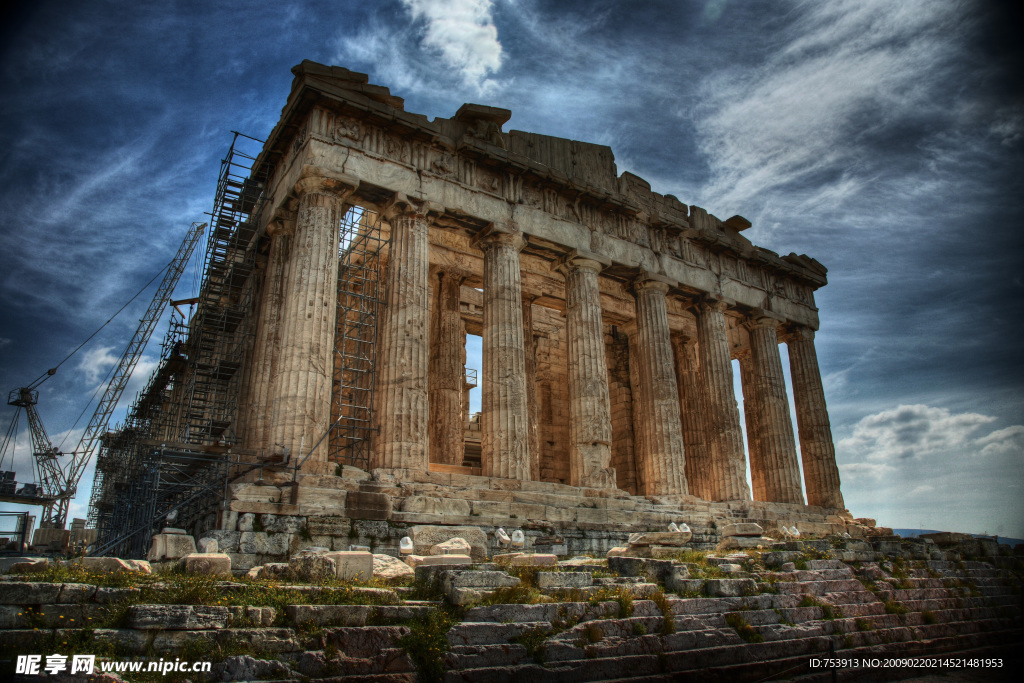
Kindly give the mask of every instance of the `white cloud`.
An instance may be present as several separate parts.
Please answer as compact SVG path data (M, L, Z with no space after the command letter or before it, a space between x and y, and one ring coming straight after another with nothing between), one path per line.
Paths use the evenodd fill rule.
M759 68L741 67L705 78L696 124L703 151L708 155L714 175L706 191L717 206L737 206L751 200L763 208L766 196L789 184L813 181L814 189L769 213L783 214L787 209L816 210L845 204L862 194L874 181L871 137L933 112L945 98L936 96L944 87L944 71L957 57L956 30L951 28L961 10L956 5L920 1L897 3L876 0L865 2L801 3L794 13L797 18L782 35L782 46Z
M85 375L86 383L90 385L96 385L106 374L108 370L118 362L120 356L113 354L113 346L104 346L82 352L82 357L77 367Z
M864 417L855 426L851 436L838 442L837 447L841 450L872 462L885 463L894 463L911 458L918 459L955 450L980 451L971 435L981 426L993 422L996 418L975 413L952 414L948 409L919 405L901 405L896 408Z
M987 456L1002 455L1015 455L1019 458L1024 457L1024 425L1014 425L1009 427L995 431L984 437L978 439L976 443L982 447L980 453Z
M493 7L491 0L401 0L414 21L424 21L422 37L424 46L438 53L445 64L460 74L463 82L481 91L494 84L486 78L500 69L502 62L502 48L492 14Z
M944 408L925 405L903 405L865 416L853 428L851 435L835 442L845 500L854 514L878 518L880 524L897 528L931 528L978 533L988 530L1014 537L1024 537L1022 501L1019 492L1024 451L1024 425L1014 425L984 433L984 427L993 423L997 418L975 412L956 413Z

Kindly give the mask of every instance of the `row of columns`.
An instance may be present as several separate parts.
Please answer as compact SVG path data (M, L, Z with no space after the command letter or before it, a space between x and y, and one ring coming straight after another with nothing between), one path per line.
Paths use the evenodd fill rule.
M744 448L735 399L724 302L706 301L696 307L696 339L670 334L666 303L670 283L653 274L636 281L636 328L630 358L637 466L647 495L692 494L708 500L745 500L751 497L746 481ZM431 320L428 227L429 204L398 195L386 212L392 230L385 302L380 324L375 414L379 432L373 446L372 467L427 470L431 461L458 464L463 450L463 334L459 310L459 289L466 274L436 271L436 314ZM300 180L294 234L281 231L272 238L267 278L269 310L261 316L274 322L263 334L266 348L278 350L255 370L269 379L267 392L253 394L250 430L289 452L297 452L301 435L322 434L328 426L335 309L338 225L344 196L354 188L335 178L311 177ZM525 238L516 230L491 227L474 241L484 254L483 321L482 472L485 476L536 480L536 403L527 346L533 342L528 304L523 301L519 257ZM575 251L554 266L565 277L571 484L607 488L615 485L615 471L611 467L611 416L598 277L607 260L595 255ZM766 317L749 322L750 356L740 358L755 499L791 503L803 502L795 446L779 352L776 321ZM811 331L802 329L788 339L808 504L842 508L830 429ZM328 462L323 445L309 457L313 465Z

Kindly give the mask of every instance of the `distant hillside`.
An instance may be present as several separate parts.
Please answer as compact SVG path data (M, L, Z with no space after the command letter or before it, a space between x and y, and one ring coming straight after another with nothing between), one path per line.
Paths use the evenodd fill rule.
M914 529L893 529L894 533L902 537L907 538L915 537L923 534L938 533L942 530ZM1013 547L1019 544L1024 544L1024 539L1011 538L999 536L996 540L1001 544L1007 544ZM990 538L992 537L979 534L970 534L977 538Z

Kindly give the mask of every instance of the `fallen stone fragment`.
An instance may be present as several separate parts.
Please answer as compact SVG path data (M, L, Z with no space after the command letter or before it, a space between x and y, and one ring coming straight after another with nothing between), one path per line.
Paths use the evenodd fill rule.
M429 549L428 555L447 555L451 554L460 555L471 555L471 548L470 543L461 538L453 538L446 541L436 544Z
M754 536L759 537L763 535L763 530L760 525L753 523L736 523L723 526L720 530L721 537L738 536Z
M217 553L192 553L183 558L180 562L180 566L185 572L190 574L214 576L216 575L231 576L231 559L227 554Z
M415 573L414 569L408 564L392 556L378 553L373 555L373 576L385 579L396 579L409 577L413 577Z

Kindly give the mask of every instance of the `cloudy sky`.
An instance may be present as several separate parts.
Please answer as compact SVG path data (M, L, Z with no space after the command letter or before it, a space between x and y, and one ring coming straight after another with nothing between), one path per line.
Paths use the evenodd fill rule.
M1024 110L1020 12L1013 3L871 0L844 2L460 0L383 0L379 2L38 1L0 14L0 387L16 389L58 362L166 264L191 223L210 209L219 161L234 129L261 138L270 132L288 95L291 67L306 58L362 71L405 99L408 111L450 117L464 101L510 108L512 128L611 145L619 168L647 178L655 189L724 216L743 214L755 224L745 235L778 253L808 253L829 267L830 284L817 295L822 321L817 343L850 512L892 527L937 528L1024 538L1024 363L1021 359L1024 309ZM40 412L56 442L63 439L124 346L151 294L146 294L41 386ZM134 392L156 361L154 344L129 392ZM188 272L176 294L189 297L196 276ZM73 514L83 514L90 473Z

